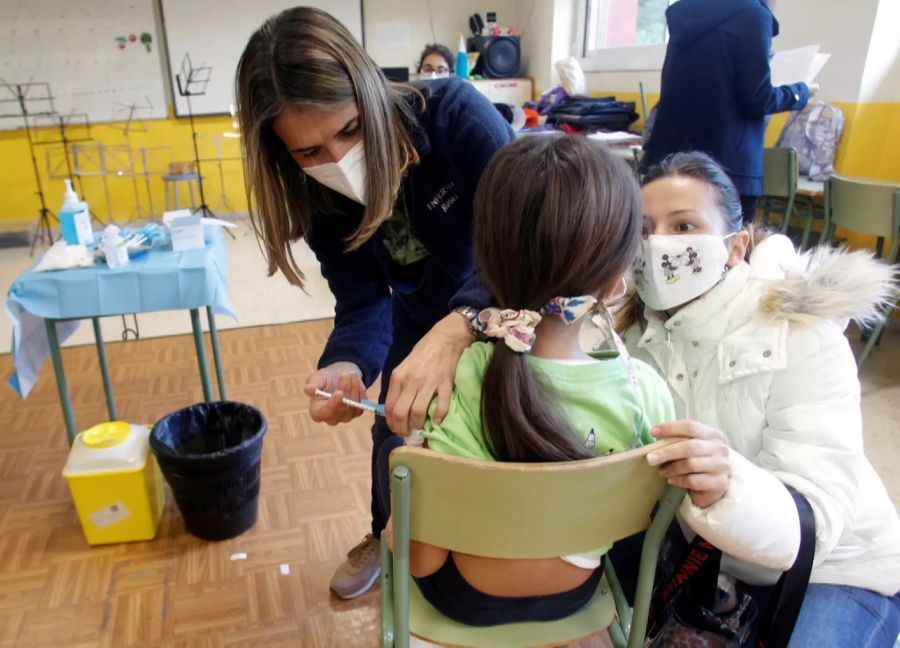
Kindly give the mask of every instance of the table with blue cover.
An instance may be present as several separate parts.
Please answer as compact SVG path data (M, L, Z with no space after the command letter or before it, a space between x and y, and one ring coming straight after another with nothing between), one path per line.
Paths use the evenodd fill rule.
M208 401L213 399L199 310L206 308L220 398L227 399L214 314L224 314L236 319L226 292L227 257L220 227L205 226L205 248L179 252L155 248L121 268L112 270L103 265L59 271L37 272L30 268L11 285L5 306L13 325L12 351L15 370L8 383L22 398L26 397L36 382L41 365L48 356L52 359L69 442L76 436L76 427L59 347L78 327L82 318L92 320L110 421L117 419L99 318L156 311L189 310L190 314L204 397Z

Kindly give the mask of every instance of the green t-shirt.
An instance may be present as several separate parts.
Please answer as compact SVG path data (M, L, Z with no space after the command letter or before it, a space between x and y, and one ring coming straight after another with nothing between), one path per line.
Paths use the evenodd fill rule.
M633 360L639 388L636 393L616 351L593 354L596 362L573 364L527 355L526 359L532 369L540 374L545 383L553 387L559 395L558 405L581 441L597 456L627 450L638 433L643 444L654 441L649 433L652 426L675 419L674 405L665 381L645 363ZM482 378L494 348L494 343L476 342L464 351L458 363L453 393L448 413L439 425L428 418L423 430L429 448L438 452L482 460L494 460L486 447L481 424L481 396Z

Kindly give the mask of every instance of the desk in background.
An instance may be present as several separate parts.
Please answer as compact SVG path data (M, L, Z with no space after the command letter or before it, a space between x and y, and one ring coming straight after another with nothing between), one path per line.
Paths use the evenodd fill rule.
M801 177L797 183L797 194L809 197L814 199L818 198L820 199L824 197L824 182L811 180Z
M12 351L15 371L8 384L25 399L37 380L39 369L48 356L52 358L61 405L70 442L77 432L59 346L76 330L83 318L92 320L110 421L117 419L104 346L99 324L100 317L173 310L189 310L190 314L204 397L208 401L213 399L200 319L199 308L206 308L220 398L225 400L226 394L214 313L235 317L226 293L227 258L220 228L207 226L205 248L186 251L152 250L142 257L133 260L124 268L112 270L102 266L47 272L26 271L10 286L6 307L13 324Z
M520 107L525 103L534 100L533 81L529 78L518 78L466 80L471 84L482 94L488 98L492 103L502 103Z

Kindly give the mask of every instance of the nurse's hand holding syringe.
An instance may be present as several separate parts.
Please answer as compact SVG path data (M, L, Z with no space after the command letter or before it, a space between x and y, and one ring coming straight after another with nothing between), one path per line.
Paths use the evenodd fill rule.
M342 402L347 406L366 411L371 411L378 416L384 417L384 405L379 403L364 399L359 401L343 397ZM407 445L421 446L424 442L421 430L412 430L410 434L405 441ZM330 399L334 395L321 389L315 389L315 395L325 399Z

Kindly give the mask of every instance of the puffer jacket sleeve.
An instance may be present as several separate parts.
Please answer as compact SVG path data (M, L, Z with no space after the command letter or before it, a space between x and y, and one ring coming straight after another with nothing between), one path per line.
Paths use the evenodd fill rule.
M816 565L824 560L836 545L853 510L853 502L865 457L863 452L860 390L854 358L840 327L832 322L820 321L807 325L793 325L787 341L787 368L774 373L766 404L766 423L758 456L746 458L731 451L731 478L726 496L710 507L701 510L686 499L680 510L682 517L698 533L727 553L750 563L783 571L793 565L799 546L799 522L795 504L783 484L791 485L808 499L816 518Z

